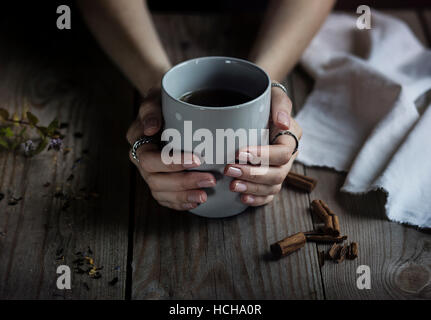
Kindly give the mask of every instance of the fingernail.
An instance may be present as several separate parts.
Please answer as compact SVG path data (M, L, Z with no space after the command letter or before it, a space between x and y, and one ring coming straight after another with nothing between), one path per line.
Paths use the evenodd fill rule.
M247 186L243 183L242 182L238 182L235 184L234 191L239 192L245 192L247 190Z
M197 204L193 203L186 203L182 204L182 207L185 209L192 209L197 207Z
M192 168L200 166L201 164L199 157L198 157L194 155L192 157L192 163L184 163L183 166L185 168ZM186 159L185 160L186 162Z
M200 203L205 202L202 200L204 200L201 194L196 194L195 193L188 195L187 200L187 201L191 202L195 202Z
M288 127L289 127L290 123L290 120L288 114L282 111L281 111L277 113L277 121L282 124Z
M226 170L226 174L227 176L236 177L240 177L242 175L242 171L238 168L234 167L229 167L227 171Z
M144 130L152 129L160 127L159 126L159 120L156 118L153 117L145 119L143 125L144 123Z
M213 180L209 179L207 180L203 180L198 182L197 185L197 186L201 188L205 188L212 187L216 185L216 182Z
M255 199L254 197L250 195L247 195L243 197L244 202L248 203L249 204L254 203Z

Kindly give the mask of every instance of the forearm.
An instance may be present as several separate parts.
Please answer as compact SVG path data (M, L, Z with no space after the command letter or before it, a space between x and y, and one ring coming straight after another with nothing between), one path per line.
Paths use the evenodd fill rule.
M170 62L162 46L152 22L150 14L143 0L79 0L79 5L83 13L85 19L89 27L96 38L105 51L143 95L150 87L159 82L164 72L170 68Z
M249 58L267 71L272 79L281 81L297 62L305 49L310 42L333 7L335 0L272 0L257 39L256 43Z

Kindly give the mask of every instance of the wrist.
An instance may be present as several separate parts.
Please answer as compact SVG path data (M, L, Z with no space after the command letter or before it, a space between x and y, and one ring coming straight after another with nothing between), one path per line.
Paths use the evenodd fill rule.
M147 69L143 72L143 76L141 80L137 85L138 90L143 97L147 96L150 92L161 88L161 81L165 73L170 69L170 65L165 65L161 66L153 66Z

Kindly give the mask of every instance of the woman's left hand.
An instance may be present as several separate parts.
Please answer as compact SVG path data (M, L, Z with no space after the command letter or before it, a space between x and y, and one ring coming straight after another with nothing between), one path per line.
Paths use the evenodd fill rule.
M231 191L241 193L241 201L246 204L252 206L260 206L271 202L276 194L281 190L282 184L286 177L298 153L292 154L295 148L296 143L293 137L288 135L280 135L270 146L260 147L253 146L239 150L238 155L238 159L247 159L251 164L253 157L259 157L264 147L269 153L269 167L258 166L254 166L250 164L230 164L225 167L224 174L234 178L230 185ZM277 133L283 130L289 130L300 140L303 131L296 121L291 117L292 103L288 96L279 88L273 86L271 94L271 114L270 137L269 141L271 141Z

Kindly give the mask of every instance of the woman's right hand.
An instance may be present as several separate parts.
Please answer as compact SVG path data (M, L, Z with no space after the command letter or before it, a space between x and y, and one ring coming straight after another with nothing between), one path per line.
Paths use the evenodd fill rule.
M160 148L158 144L147 143L138 148L137 155L139 162L135 160L129 151L129 156L131 160L136 166L151 190L153 197L157 200L160 205L177 210L190 210L207 201L207 193L201 189L215 186L216 182L215 178L211 173L195 171L185 171L185 169L193 168L197 167L201 164L198 157L191 154L183 154L182 159L192 157L193 160L191 164L185 164L183 160L181 164L166 164L162 161ZM160 100L160 89L153 89L143 101L140 106L138 116L128 129L127 136L128 141L132 146L135 141L145 136L152 136L158 133L162 126L162 120Z

